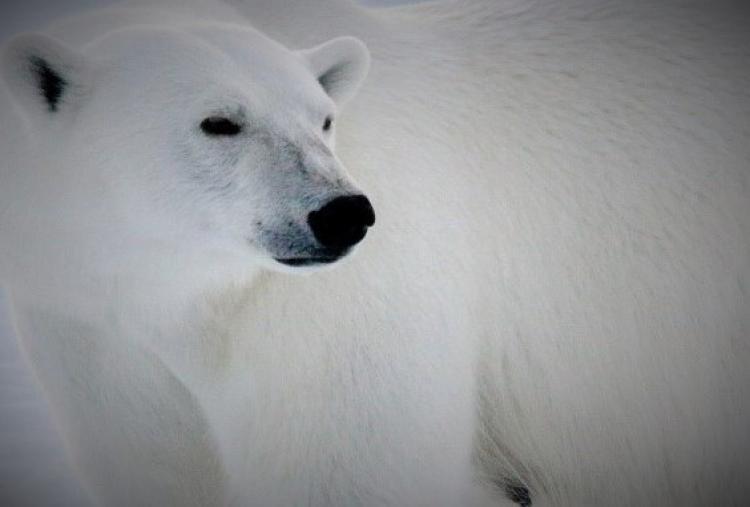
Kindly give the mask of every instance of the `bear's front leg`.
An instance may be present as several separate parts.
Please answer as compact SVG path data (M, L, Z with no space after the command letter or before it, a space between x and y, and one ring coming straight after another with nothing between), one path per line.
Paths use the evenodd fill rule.
M224 475L208 425L194 397L174 375L150 352L120 336L112 335L97 327L41 310L16 310L17 322L22 342L52 406L76 470L97 504L108 506L172 506L179 507L224 505Z

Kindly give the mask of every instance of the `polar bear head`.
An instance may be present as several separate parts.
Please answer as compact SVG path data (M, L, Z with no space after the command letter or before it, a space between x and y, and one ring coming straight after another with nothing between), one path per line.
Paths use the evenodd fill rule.
M178 27L132 27L111 32L77 51L44 35L24 35L7 44L2 63L3 76L17 113L17 129L25 132L27 150L13 163L22 167L9 171L27 182L18 187L33 204L17 215L30 214L38 249L54 241L76 250L85 247L85 256L100 251L112 259L125 249L179 256L229 252L257 265L288 272L331 263L345 256L374 223L374 212L368 200L350 178L334 152L337 112L362 83L369 65L369 55L363 43L351 37L337 38L309 50L291 51L251 28L220 25Z

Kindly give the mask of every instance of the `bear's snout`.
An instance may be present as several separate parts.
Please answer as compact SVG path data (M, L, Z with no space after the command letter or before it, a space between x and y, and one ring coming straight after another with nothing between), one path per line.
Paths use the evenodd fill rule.
M334 198L319 209L308 214L308 223L317 241L326 248L333 251L341 252L361 241L365 237L368 228L375 224L375 215L371 203L365 195L347 195Z

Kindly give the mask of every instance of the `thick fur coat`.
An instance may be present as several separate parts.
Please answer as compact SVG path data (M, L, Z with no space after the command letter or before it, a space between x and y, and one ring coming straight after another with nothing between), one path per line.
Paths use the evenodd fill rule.
M345 0L235 0L228 3L134 4L88 13L5 45L0 116L0 274L7 283L19 336L59 423L73 463L94 499L106 505L368 506L617 505L744 505L750 502L750 242L750 17L747 9L728 3L566 0L561 2L465 0L371 11ZM299 238L282 243L275 234L333 192L365 192L378 219L356 252L324 269L294 268L273 260ZM206 139L195 126L210 112L240 116L245 141ZM325 113L335 116L337 140L317 131Z

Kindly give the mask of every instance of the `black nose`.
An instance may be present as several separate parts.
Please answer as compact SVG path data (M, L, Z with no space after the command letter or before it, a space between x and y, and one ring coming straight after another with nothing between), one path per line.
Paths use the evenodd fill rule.
M308 216L308 223L316 239L322 246L335 251L341 251L356 244L363 239L367 232L367 228L373 225L375 221L375 214L370 202L364 195L348 195L335 198L316 211L311 212Z

